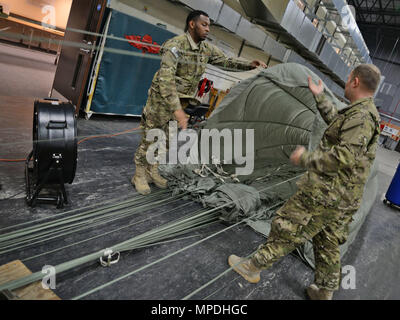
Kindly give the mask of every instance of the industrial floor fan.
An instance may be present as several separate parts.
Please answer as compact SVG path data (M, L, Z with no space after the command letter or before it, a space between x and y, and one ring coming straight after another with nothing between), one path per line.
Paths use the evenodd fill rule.
M26 191L26 201L29 206L33 207L38 203L53 203L57 205L57 208L62 208L67 202L67 196L64 183L72 183L75 176L77 161L77 124L74 106L69 102L61 102L56 99L44 99L42 100L36 100L34 104L33 131L33 149L27 157L25 167ZM47 194L41 194L42 190L46 190Z

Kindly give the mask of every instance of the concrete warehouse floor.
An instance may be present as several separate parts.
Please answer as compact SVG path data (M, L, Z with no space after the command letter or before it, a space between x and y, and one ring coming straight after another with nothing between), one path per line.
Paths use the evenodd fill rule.
M129 180L134 172L133 155L141 137L134 132L120 136L88 140L79 145L77 171L73 185L66 185L70 203L64 209L58 210L52 205L39 205L35 208L28 207L24 200L24 162L9 163L0 162L0 228L38 219L52 217L57 213L114 199L128 199L136 193ZM181 299L228 269L227 258L229 254L247 255L266 240L247 226L240 225L174 256L89 295L83 299ZM379 189L377 198L371 211L352 245L342 261L342 265L353 265L356 271L356 289L341 290L335 295L334 299L400 299L399 279L400 241L400 212L383 204L381 199L390 184L400 158L399 153L379 148L377 155L379 166ZM55 265L77 257L103 249L198 209L199 205L189 202L183 208L175 209L186 201L180 200L152 210L140 213L136 218L129 218L15 251L0 255L0 265L20 258L32 271L40 271L44 265ZM259 284L249 284L233 271L228 272L196 294L191 299L241 300L276 299L306 299L304 288L313 281L313 271L294 255L288 255L269 270L263 272ZM226 227L221 223L194 232L195 237L123 253L119 263L109 268L102 268L97 261L58 275L55 292L61 299L69 299L130 272L182 248ZM43 97L46 86L35 88L36 92L26 91L18 78L20 74L8 73L11 82L19 86L14 92L0 88L0 158L24 159L32 148L32 122L33 104L35 97ZM78 134L80 139L91 135L120 132L138 126L138 120L133 118L94 116L90 120L78 119ZM148 217L155 217L121 232L116 232L43 256L31 258L38 254L95 236ZM43 68L30 61L31 52L25 54L25 64L30 66L29 72L35 73L35 69ZM46 54L34 52L32 59L37 59L37 55L46 62ZM18 64L10 50L9 55L11 60ZM0 74L8 63L3 61ZM15 48L16 56L23 49ZM49 57L49 65L53 62L53 57ZM46 75L51 78L51 71Z

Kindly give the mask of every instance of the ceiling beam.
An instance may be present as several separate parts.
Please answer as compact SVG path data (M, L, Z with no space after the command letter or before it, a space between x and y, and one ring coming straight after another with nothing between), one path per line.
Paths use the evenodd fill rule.
M373 22L369 23L370 22L360 22L361 21L357 22L357 26L358 25L360 29L370 28L374 28L375 31L377 28L387 30L391 30L398 34L400 33L400 25L398 24L385 24Z
M396 65L400 66L400 63L392 60L392 61L382 58L374 56L371 56L372 59L375 59L390 63Z
M400 14L400 8L398 9L390 9L382 10L379 8L371 8L367 9L363 8L359 8L358 7L357 12L364 15L365 14L371 15L372 14L380 15L395 16L399 16Z
M364 14L361 13L361 11L360 13L358 9L361 8L362 3L360 4L361 3L357 0L354 1L357 3L357 11L356 11L359 16L362 16L362 21L366 21Z
M392 5L393 3L393 9L394 7L394 0L389 0L391 1L388 1L384 9L385 11L391 3Z
M382 4L382 0L379 0L379 6L380 10L383 10ZM386 24L385 20L385 16L383 15L381 15L382 20L383 24Z

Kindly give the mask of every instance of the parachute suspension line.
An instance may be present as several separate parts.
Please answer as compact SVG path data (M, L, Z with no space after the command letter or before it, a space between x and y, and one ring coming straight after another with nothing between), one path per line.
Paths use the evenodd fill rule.
M139 203L136 199L134 200L129 200L125 201L98 209L93 209L73 216L60 219L44 223L7 233L0 236L0 242L17 237L22 233L27 234L35 232L55 226L75 221L83 220L87 218L92 217L130 206L134 204L138 205L144 204L149 202L149 200L139 199Z
M36 234L19 237L10 241L0 242L0 250L15 246L14 247L15 248L5 251L0 251L1 254L38 243L52 239L61 237L65 235L73 233L107 223L140 213L144 210L155 207L155 204L169 204L180 199L172 199L167 198L167 199L157 201L156 203L145 204L138 207L131 207L120 211L108 213L100 217L90 218L87 220L74 224L56 228ZM25 243L28 242L26 245L15 247L16 245ZM32 242L33 240L37 240L42 239L41 241Z
M119 251L125 251L130 250L175 236L183 234L203 227L210 224L218 221L220 215L217 211L233 203L234 201L233 201L198 214L192 214L152 230L128 240L115 245L113 247L104 249L85 256L68 261L55 266L55 270L58 274L76 267L103 257L107 255L110 257L110 252L118 253L119 257ZM149 267L168 258L192 247L207 240L248 220L257 214L257 213L235 224L217 232L201 240L183 248L171 254L112 281L96 288L76 298L81 298L116 282L124 278ZM19 279L0 285L0 291L8 289L13 290L40 280L43 275L41 271ZM266 190L295 179L302 175L299 175L260 190L259 191ZM277 203L266 210L268 210L275 207L281 203Z
M181 205L170 210L165 211L158 214L135 222L113 230L99 234L99 235L92 237L64 246L33 256L25 259L20 259L23 261L28 261L42 256L62 250L76 245L96 239L121 230L125 229L146 221L160 216L164 214L178 209L188 205L185 203ZM38 241L39 242L47 241L50 239L44 239L46 240ZM8 250L11 251L15 250L15 248L12 250ZM73 233L71 232L70 232L66 234ZM64 233L63 235L59 235L61 236L65 235ZM4 252L0 252L0 254L2 253Z
M25 225L39 222L45 220L53 219L54 217L63 216L61 215L71 214L75 212L95 207L98 207L102 205L106 205L108 203L113 202L117 199L112 199L104 202L100 204L95 204L87 206L82 208L76 209L71 210L55 214L50 217L47 217L35 220L22 223L15 225L10 226L0 229L0 232L6 230L19 227ZM113 203L109 205L102 207L102 209L112 208L113 207L126 203L132 202L139 198L139 199L143 199L147 196L137 195L129 199L121 202ZM165 190L161 191L155 192L153 195L158 197L163 194L167 194L169 192ZM87 213L88 212L84 212L80 214L82 215ZM92 212L96 211L97 210L93 210ZM121 199L123 198L118 198ZM78 216L80 215L75 215Z
M172 209L150 217L124 226L101 234L84 240L80 241L61 247L57 248L53 250L29 257L30 258L21 259L23 262L26 261L32 260L41 256L42 256L62 250L79 244L99 238L118 231L122 230L126 228L132 227L132 226L160 216L164 214L181 208L187 206L187 204L185 203L181 205Z
M55 223L59 223L59 222L73 219L80 220L79 217L82 217L82 221L85 218L90 217L89 214L95 212L99 215L104 212L110 212L113 210L120 208L124 206L127 207L133 204L137 205L136 196L135 198L115 204L110 205L103 208L84 212L73 216L46 223L39 226L39 228L50 226ZM18 237L18 233L30 233L38 231L38 226L30 227L7 233L7 234L0 235L0 243ZM4 230L17 227L18 226L45 220L55 217L48 217L25 223L1 229ZM74 210L61 213L63 215L77 211L78 210ZM159 198L158 194L154 199ZM144 203L143 201L138 203ZM94 207L93 206L88 207Z
M238 279L242 278L241 277L239 274L238 276L234 278L226 284L222 286L221 285L218 289L207 296L201 299L203 300L207 300L215 294L221 290L229 286L230 284Z
M202 286L192 292L183 298L182 300L186 300L189 299L202 290L210 285L229 272L234 268L232 266L221 273ZM217 291L221 290L221 288L214 292L210 295L203 299L206 299L211 296L215 294ZM256 251L255 251L246 257L244 259L250 258ZM286 200L279 202L283 204L284 203L288 200L286 198ZM269 176L268 174L267 176L261 177L264 178L265 178ZM302 175L299 175L294 178L300 177ZM280 167L277 170L278 172L281 167ZM283 181L285 182L289 181L287 180L288 181ZM240 263L239 261L238 265Z
M257 215L257 212L255 214L241 221L210 235L203 239L176 251L165 257L159 259L155 261L137 269L109 282L97 287L82 294L73 298L73 300L77 300L82 298L117 282L136 273L146 269L173 256L190 248L207 240L240 224L249 220ZM304 174L301 174L296 176L268 187L262 189L259 191L264 191L271 188L282 184L298 178ZM269 210L278 206L284 203L286 201L281 201L266 209ZM197 289L200 291L205 287L218 279L213 279L213 280L201 288ZM230 204L231 203L224 204L214 209L220 209ZM225 273L231 270L230 269L224 272ZM218 278L221 276L219 274Z
M24 232L25 230L11 235L7 234L0 237L0 250L0 254L4 254L4 253L45 241L56 238L109 222L124 218L128 216L138 214L144 210L155 207L154 205L170 203L178 200L183 195L179 195L176 199L168 198L149 203L146 202L138 207L134 207L131 205L125 209L118 211L101 210L94 215L105 214L102 216L93 218L91 214L86 217L81 218L80 216L78 220L87 219L78 223L68 224L76 220L72 218L69 220L64 220L61 227L51 229L48 231L44 231L40 233L34 233L43 229L42 227ZM59 225L61 223L57 222L52 225L49 225L46 229ZM37 240L42 239L41 241L32 242L33 240ZM13 249L3 250L11 247L15 247ZM27 242L29 242L26 245L18 246Z
M77 300L87 296L117 282L134 274L150 267L180 253L184 251L208 240L216 236L237 226L253 218L256 214L253 215L219 231L214 233L209 236L176 251L164 257L159 259L139 268L128 273L102 285L97 287L82 294L71 299L73 300ZM279 205L276 204L267 209L271 209ZM223 205L223 207L225 206L227 205Z
M194 172L196 174L203 178L207 176L207 172L211 173L215 178L219 179L222 183L226 183L225 179L229 179L235 182L241 183L239 179L238 179L236 174L230 174L224 171L221 164L219 160L213 157L212 156L213 164L216 168L216 172L213 171L210 167L203 163L200 169L195 169Z
M55 270L57 274L103 257L107 252L116 252L129 250L169 238L173 235L179 235L184 233L185 231L178 232L176 231L165 236L165 230L173 228L174 222L168 224L144 233L129 240L120 243L109 248L103 249L94 253L68 261L55 266ZM40 280L43 276L41 271L19 279L0 285L0 291L7 289L12 290ZM198 229L204 221L207 213L211 216L207 220L214 220L214 222L218 221L218 214L211 215L210 213L216 212L219 209L210 209L196 216L190 215L190 220L194 220L194 230ZM188 221L182 218L177 220L180 225L187 228ZM149 239L145 239L147 235Z
M234 267L230 267L205 284L192 292L183 298L181 299L183 300L187 300L189 299L199 292L213 283L226 274L230 272L233 268ZM250 258L256 251L254 251L254 252L243 258L238 264L240 264L242 260ZM213 295L215 293L214 291Z

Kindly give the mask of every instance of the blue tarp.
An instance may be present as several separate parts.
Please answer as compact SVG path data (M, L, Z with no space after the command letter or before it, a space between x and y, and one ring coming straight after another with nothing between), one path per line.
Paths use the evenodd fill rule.
M141 115L142 111L147 99L147 94L150 87L153 76L160 66L160 59L147 59L148 53L144 54L141 49L136 48L126 41L113 40L108 38L105 45L108 48L119 49L143 54L143 57L125 55L108 52L104 52L99 72L96 88L91 107L91 111L98 113L109 113L123 115ZM114 10L111 19L108 31L108 35L112 35L116 37L123 38L130 36L151 37L153 41L160 45L168 39L172 38L175 34L157 26ZM150 56L157 56L154 53Z

